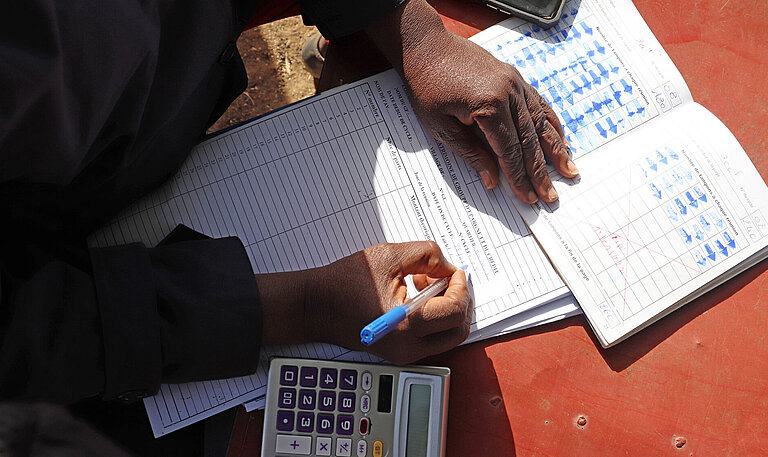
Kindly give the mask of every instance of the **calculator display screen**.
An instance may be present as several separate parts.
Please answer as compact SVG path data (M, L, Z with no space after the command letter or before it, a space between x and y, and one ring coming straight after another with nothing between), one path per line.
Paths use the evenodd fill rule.
M412 384L410 387L406 451L406 457L426 457L427 453L430 409L431 385Z

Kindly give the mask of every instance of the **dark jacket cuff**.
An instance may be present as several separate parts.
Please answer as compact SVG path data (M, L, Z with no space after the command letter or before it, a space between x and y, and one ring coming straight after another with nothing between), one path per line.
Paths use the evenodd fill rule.
M105 355L105 398L139 398L156 392L161 382L184 382L249 374L256 370L262 327L262 319L257 286L245 248L236 237L214 240L186 240L150 249L137 244L91 250L96 286L103 328Z

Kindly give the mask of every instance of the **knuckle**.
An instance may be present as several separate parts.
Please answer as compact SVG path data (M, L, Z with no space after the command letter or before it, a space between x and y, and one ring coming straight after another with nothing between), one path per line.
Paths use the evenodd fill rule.
M440 256L441 252L439 245L434 241L432 240L427 240L422 243L424 244L423 245L424 251L428 254L432 256Z
M469 166L477 170L484 169L484 161L485 157L481 153L475 152L471 152L463 155L462 156Z
M538 143L538 139L535 133L529 129L525 129L521 134L521 138L520 143L523 151L531 151L535 150Z
M506 96L502 96L500 92L490 92L479 95L479 101L478 101L472 110L472 118L491 118L495 117L502 112L504 105L506 102Z
M523 169L515 169L510 172L508 176L509 178L515 186L522 189L527 187L527 175Z
M532 120L535 128L537 132L541 132L546 130L547 126L546 122L547 122L545 114L543 110L539 108L537 109L535 108L530 111Z
M548 175L546 165L543 160L537 160L532 164L530 174L532 179L540 182L544 180Z

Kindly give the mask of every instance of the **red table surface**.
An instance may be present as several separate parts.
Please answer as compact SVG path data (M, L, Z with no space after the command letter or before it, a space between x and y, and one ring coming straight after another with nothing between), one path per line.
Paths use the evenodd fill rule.
M583 316L464 346L425 362L452 368L448 426L447 456L460 457L483 456L768 456L768 260L763 262L609 350L601 348ZM735 135L763 177L768 179L768 81L768 3L764 0L704 0L696 1L635 0L635 5L686 80L695 100L716 114ZM501 20L505 16L462 0L431 0L450 29L467 37ZM331 48L321 87L350 81L386 67L378 59L347 59L357 45L341 43ZM257 451L260 440L261 416L239 416L228 455L233 457Z

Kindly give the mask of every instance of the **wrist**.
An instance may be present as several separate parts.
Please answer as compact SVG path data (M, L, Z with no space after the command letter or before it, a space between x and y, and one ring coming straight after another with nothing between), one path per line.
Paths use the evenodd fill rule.
M439 15L425 0L410 0L389 14L365 28L366 33L385 56L393 67L402 75L409 61L416 61L430 57L422 49L430 49L433 43L440 43L449 33L445 28Z
M255 275L259 291L263 320L262 345L294 343L301 343L314 340L313 328L307 315L306 302L311 293L309 290L314 282L312 278L315 269L309 270Z

